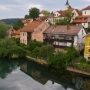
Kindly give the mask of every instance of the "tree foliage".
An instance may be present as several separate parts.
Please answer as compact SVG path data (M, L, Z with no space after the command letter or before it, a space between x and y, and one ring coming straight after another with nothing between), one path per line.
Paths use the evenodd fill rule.
M66 49L67 53L67 57L66 60L67 58L67 63L71 62L72 61L73 61L80 56L80 54L78 50L76 50L72 45L71 47L67 47Z
M17 45L13 40L9 39L3 39L1 40L0 41L0 57L6 57L10 58L14 55L16 55L18 57L25 57L26 53L24 49L18 46Z
M23 27L24 25L21 20L20 18L13 26L14 29L17 30Z
M66 54L63 52L57 52L56 54L49 57L48 60L48 65L53 66L51 67L61 68L65 68L66 66Z
M49 17L50 13L49 11L45 11L44 13L44 17L42 18L47 19Z
M0 38L5 38L7 35L8 27L4 22L0 21Z
M31 17L29 15L25 15L24 18L27 19Z
M45 45L43 46L42 46L39 53L40 53L40 57L42 57L44 59L49 59L47 58L53 54L53 47L50 45Z
M35 18L39 17L40 10L38 8L34 7L30 9L29 10L29 14L30 18L36 19Z
M74 13L68 12L67 11L64 15L64 19L58 19L60 20L55 19L56 26L57 25L70 25L71 23L72 18L74 15Z

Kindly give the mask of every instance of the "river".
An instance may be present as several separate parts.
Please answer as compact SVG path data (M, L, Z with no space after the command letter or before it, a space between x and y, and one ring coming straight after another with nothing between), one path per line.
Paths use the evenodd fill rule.
M57 70L57 71L54 69L47 68L38 64L35 62L31 60L23 59L12 60L4 59L0 58L0 90L90 90L90 77L88 76L81 75L79 74L66 71L62 70Z

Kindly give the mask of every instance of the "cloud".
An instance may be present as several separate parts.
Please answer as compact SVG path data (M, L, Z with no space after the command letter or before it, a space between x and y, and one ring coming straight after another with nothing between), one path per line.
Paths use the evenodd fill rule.
M33 7L35 7L41 10L42 8L43 10L43 6L39 4L28 4L24 6L28 7L26 8L29 9Z
M6 10L6 11L10 10L10 8L6 6L2 5L0 5L0 10Z

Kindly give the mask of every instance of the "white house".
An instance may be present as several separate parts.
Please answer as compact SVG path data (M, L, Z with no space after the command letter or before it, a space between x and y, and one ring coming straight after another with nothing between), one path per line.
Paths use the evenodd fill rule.
M77 49L81 50L85 47L83 47L84 42L84 38L83 38L86 34L85 30L84 29L82 26L50 26L44 31L43 35L44 33L44 41L53 45L53 47L58 48L64 48L72 45Z
M90 5L86 7L87 8L82 9L82 15L90 15Z

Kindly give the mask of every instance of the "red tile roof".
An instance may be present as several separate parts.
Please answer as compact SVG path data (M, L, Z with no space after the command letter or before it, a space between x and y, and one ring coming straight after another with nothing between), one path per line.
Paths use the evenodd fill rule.
M16 31L15 32L16 35L20 35L20 29Z
M51 26L47 28L44 32L44 34L55 34L68 35L77 35L80 30L81 30L82 26Z
M87 21L90 17L90 15L85 16L87 15L83 16L78 16L74 19L72 23L86 23Z
M43 10L39 13L41 14L44 14L45 10Z
M54 13L51 13L49 17L50 18L54 18Z
M82 14L82 10L75 9L79 15L80 17Z
M20 32L33 32L34 29L39 26L42 22L43 21L34 21L29 23L21 29Z
M90 5L85 8L81 10L90 10Z

